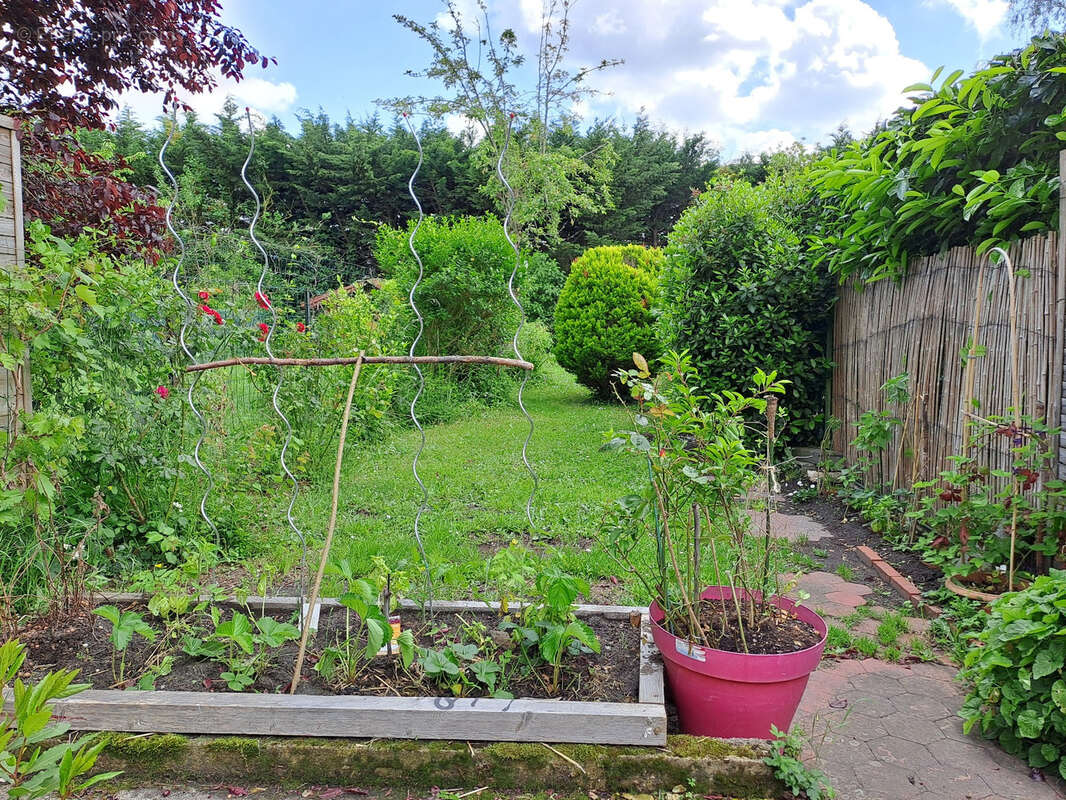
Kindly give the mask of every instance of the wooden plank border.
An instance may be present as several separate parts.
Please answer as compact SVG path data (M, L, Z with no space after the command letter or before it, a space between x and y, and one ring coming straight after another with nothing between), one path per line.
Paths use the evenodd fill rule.
M595 616L623 620L639 616L640 639L638 703L584 702L521 698L513 700L482 698L286 695L124 690L89 690L56 703L56 712L73 730L226 735L265 735L577 743L662 746L667 742L662 663L651 637L651 623L645 608L629 606L580 605L576 613L581 617ZM298 597L248 597L247 606L275 611L294 609L301 603ZM448 612L498 609L498 604L469 601L435 602L434 611ZM145 602L142 594L106 594L97 596L98 602ZM335 599L322 599L323 608L339 606ZM403 606L418 609L417 604L407 601Z

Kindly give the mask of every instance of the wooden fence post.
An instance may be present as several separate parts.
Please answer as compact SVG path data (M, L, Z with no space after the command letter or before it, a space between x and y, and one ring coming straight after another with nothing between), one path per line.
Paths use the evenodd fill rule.
M20 148L17 136L18 123L6 116L0 116L0 190L3 194L3 206L0 210L0 268L9 270L21 265L24 259L24 226L23 219ZM27 364L14 372L0 368L0 431L13 433L18 423L18 412L29 412L32 408L32 392L29 368Z

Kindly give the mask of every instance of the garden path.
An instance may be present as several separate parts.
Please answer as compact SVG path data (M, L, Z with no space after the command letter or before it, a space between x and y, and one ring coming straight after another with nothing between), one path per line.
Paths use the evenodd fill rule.
M794 724L811 734L818 768L825 772L839 799L855 800L1055 800L1066 796L1059 781L1032 770L1021 760L1004 752L994 743L963 733L961 720L957 715L966 691L955 680L956 668L947 661L907 664L882 661L874 658L837 660L826 658L811 678ZM805 606L819 610L830 624L849 627L842 619L867 602L875 590L866 584L851 583L834 573L815 571L799 577L795 591L806 592ZM872 634L877 620L867 618L848 628L856 634ZM915 634L928 628L928 620L910 617L908 624ZM811 540L812 526L821 527L818 522L807 519L800 527ZM833 536L827 531L812 530L822 543Z

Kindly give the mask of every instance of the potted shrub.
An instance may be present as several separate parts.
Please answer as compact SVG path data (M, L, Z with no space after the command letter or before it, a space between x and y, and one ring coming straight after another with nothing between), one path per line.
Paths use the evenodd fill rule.
M652 377L644 358L634 353L634 369L618 371L618 377L638 403L634 430L609 434L606 447L630 452L646 462L648 481L643 491L621 498L603 528L606 548L624 568L642 582L650 596L654 638L663 655L668 679L685 733L723 737L772 738L771 728L787 731L811 673L820 661L828 629L820 616L784 597L777 567L782 555L770 530L769 498L776 483L773 465L779 398L787 382L757 370L751 393L699 394L696 373L687 354L670 352L662 360L662 372Z

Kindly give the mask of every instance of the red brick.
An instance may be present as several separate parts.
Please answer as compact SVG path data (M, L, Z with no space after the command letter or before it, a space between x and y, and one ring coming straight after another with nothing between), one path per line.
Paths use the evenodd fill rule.
M885 579L890 581L894 578L903 576L896 569L886 562L876 562L871 566L875 569L880 572Z
M874 562L882 561L881 557L873 550L866 546L858 546L856 549L857 553L862 561L868 565L872 566Z
M907 579L897 574L889 578L890 583L895 590L904 597L911 600L920 599L920 593L916 587Z

